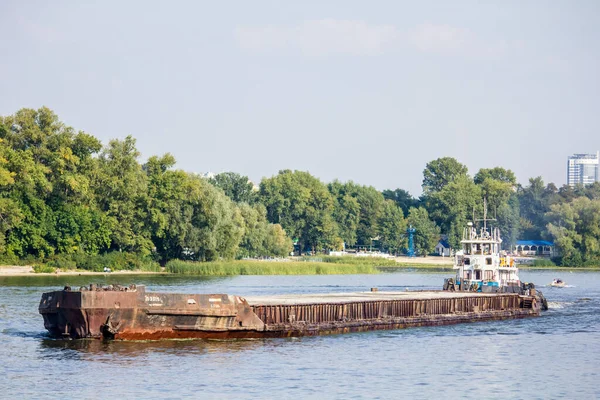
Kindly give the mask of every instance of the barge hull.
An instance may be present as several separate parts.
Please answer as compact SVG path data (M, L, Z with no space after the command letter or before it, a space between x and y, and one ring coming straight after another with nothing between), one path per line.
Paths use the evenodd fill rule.
M540 309L535 297L509 293L473 293L433 291L423 292L393 292L282 296L246 298L222 294L198 295L159 293L148 293L141 287L133 291L98 290L80 291L63 290L43 294L39 309L44 318L44 325L53 336L69 338L100 338L130 340L182 339L194 338L223 339L288 337L396 329L532 317L540 315Z

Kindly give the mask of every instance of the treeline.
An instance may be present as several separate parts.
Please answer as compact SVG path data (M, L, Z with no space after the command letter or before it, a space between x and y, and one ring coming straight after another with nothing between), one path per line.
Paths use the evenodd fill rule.
M134 254L141 258L150 258L163 263L170 259L212 260L247 256L288 255L292 247L291 241L279 224L272 224L267 221L265 207L259 204L236 204L210 182L197 175L174 169L175 159L170 154L150 157L144 165L139 162L139 153L132 137L111 141L104 147L97 138L65 126L51 110L42 108L38 110L22 109L14 115L0 119L0 253L3 257L50 259L57 257L104 254L116 251Z
M195 174L175 169L175 158L169 154L151 157L143 164L132 137L110 141L106 146L89 134L66 127L50 109L42 108L38 110L23 109L11 116L0 118L0 255L6 258L26 258L49 259L61 257L73 260L86 256L98 257L117 252L164 263L172 259L205 261L234 258L287 255L294 248L314 252L341 249L345 246L367 246L394 253L404 252L407 245L405 231L410 224L416 229L415 248L422 255L431 253L443 232L453 247L458 247L462 230L466 222L482 216L483 198L487 199L489 216L496 218L508 249L518 238L554 240L561 253L561 262L574 266L600 263L600 185L572 188L565 186L558 189L552 184L545 186L541 178L532 178L526 188L518 185L512 172L503 168L481 169L471 178L466 167L453 158L441 158L428 163L423 173L423 194L418 200L402 189L379 191L373 187L338 181L324 183L307 172L284 170L272 177L263 179L258 189L244 176L230 171L207 179Z

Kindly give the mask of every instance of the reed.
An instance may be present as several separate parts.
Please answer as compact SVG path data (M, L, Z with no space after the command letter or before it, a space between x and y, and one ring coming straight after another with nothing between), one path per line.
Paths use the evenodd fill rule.
M345 256L332 256L325 255L321 256L306 256L301 258L302 261L309 262L319 262L336 264L353 265L371 266L376 267L393 266L397 266L397 262L393 259L378 257L367 257Z
M249 275L323 275L346 274L375 274L379 272L377 268L371 265L360 265L303 261L258 261L250 260L228 261L202 262L193 262L177 260L171 260L166 265L166 271L174 274L191 275L218 276Z

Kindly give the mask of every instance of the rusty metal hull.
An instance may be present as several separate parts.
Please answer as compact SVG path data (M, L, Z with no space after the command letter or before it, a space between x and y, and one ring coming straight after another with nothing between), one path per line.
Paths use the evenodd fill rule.
M534 296L524 296L516 294L485 294L437 292L391 292L293 296L245 298L223 294L179 294L146 292L144 286L131 290L110 290L100 289L73 291L67 290L44 293L38 309L44 319L44 326L53 336L68 338L100 338L130 340L184 339L194 338L215 339L258 338L304 336L443 325L471 322L531 317L540 315L540 308Z

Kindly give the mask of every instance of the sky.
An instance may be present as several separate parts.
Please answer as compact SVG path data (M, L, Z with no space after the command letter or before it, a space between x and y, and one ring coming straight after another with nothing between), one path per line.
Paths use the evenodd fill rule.
M566 184L566 158L573 153L595 153L600 147L600 1L559 1L293 1L16 1L0 1L0 115L10 115L22 108L50 107L68 125L98 137L105 143L114 138L135 137L143 159L168 152L175 156L178 168L197 173L235 171L257 182L284 169L308 171L326 183L336 179L374 186L379 190L401 188L418 197L421 193L422 172L428 162L440 157L453 157L468 166L471 176L481 168L504 167L513 171L524 186L530 177L542 176L546 183Z

